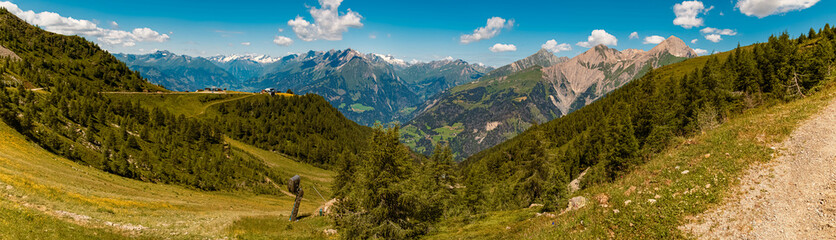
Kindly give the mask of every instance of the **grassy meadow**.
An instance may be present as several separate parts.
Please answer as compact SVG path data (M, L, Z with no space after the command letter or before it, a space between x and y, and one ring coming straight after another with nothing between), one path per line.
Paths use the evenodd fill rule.
M117 239L126 237L187 239L228 237L243 230L233 230L233 224L246 231L250 224L259 223L266 219L276 219L277 223L287 221L294 197L289 195L271 196L240 192L205 192L186 187L144 182L121 177L88 167L55 155L39 147L5 124L0 124L0 197L0 239L12 239L27 238L40 239L57 237L61 239ZM331 194L330 188L333 172L298 163L282 155L260 149L229 139L230 146L237 151L244 152L250 157L262 160L270 167L283 172L302 175L305 194L299 213L313 216L325 201L315 191L320 191L326 200ZM252 95L234 95L228 99L215 100L202 103L199 98L206 94L112 94L121 97L139 97L141 104L157 104L190 116L195 116L211 104ZM329 220L323 217L308 217L301 220L298 224L315 223L316 227ZM148 101L144 98L157 98L163 96L159 101ZM274 234L282 234L285 230L274 230ZM285 182L275 184L283 189ZM261 220L251 222L250 217Z

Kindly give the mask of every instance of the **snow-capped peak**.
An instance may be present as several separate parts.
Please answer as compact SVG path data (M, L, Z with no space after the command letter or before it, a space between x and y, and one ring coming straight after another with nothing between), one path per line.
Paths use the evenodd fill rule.
M240 55L232 54L234 55L220 55L209 58L210 60L218 62L224 63L236 60L249 60L264 64L278 62L282 58L276 58L265 55L250 54Z
M401 59L398 59L391 55L386 55L373 53L375 54L372 54L380 58L386 62L392 65L403 66L407 66L407 62Z

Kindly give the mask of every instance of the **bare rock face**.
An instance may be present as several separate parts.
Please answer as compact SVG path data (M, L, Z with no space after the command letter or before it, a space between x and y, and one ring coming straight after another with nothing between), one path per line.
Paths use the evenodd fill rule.
M674 56L678 57L691 58L699 56L694 50L687 46L685 42L675 36L671 36L648 52L648 53L652 55L661 54L659 53L668 52Z
M0 46L0 57L8 57L12 59L13 60L20 60L21 58L13 52L12 51L7 49L1 45Z
M619 51L603 45L599 45L569 60L550 67L542 68L544 80L550 83L554 92L552 103L565 115L574 110L588 104L609 92L620 87L651 69L685 59L698 56L697 54L680 39L672 35L667 39L649 51L630 49Z
M528 68L536 66L547 67L552 66L559 63L564 62L570 59L566 57L558 57L547 50L541 48L539 51L532 55L520 60L514 62L508 65L498 68L483 76L484 79L505 76L521 71Z

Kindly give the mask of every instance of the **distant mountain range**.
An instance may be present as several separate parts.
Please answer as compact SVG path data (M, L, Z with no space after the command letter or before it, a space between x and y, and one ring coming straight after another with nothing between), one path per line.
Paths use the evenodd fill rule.
M130 69L141 72L139 73L151 82L176 91L191 91L208 87L232 88L237 87L239 82L236 77L210 60L200 57L192 57L183 55L179 55L166 51L158 51L153 53L144 55L118 54L113 54L117 59L125 63Z
M255 78L261 76L270 65L274 65L274 63L281 61L281 58L275 58L265 55L233 55L229 56L214 56L207 59L225 70L237 78L240 81Z
M351 49L346 50L314 51L277 58L261 55L245 55L219 56L207 58L178 55L165 51L143 55L115 54L116 57L154 83L176 91L191 91L208 87L218 87L244 91L257 91L265 88L290 89L298 94L313 93L323 96L349 118L364 125L371 125L377 122L407 121L414 109L424 101L451 87L474 81L493 69L479 64L470 64L461 60L443 60L424 63L409 63L388 55L376 54L364 54Z
M257 91L265 88L290 89L299 94L314 93L322 96L351 120L364 125L372 125L376 122L401 122L404 141L418 152L430 153L435 143L448 143L459 157L465 157L509 139L537 122L542 123L563 116L592 102L652 69L697 56L681 39L672 36L649 51L630 49L619 51L603 45L596 46L573 58L559 57L543 49L528 57L495 69L478 64L471 64L461 60L442 60L424 63L409 63L388 55L361 53L352 49L323 51L313 51L276 58L263 55L236 55L205 58L179 55L164 51L143 55L115 54L119 58L152 82L173 90L190 91L207 87L218 87L244 91Z
M470 64L462 60L442 60L425 63L417 63L395 69L397 73L408 86L421 97L422 100L426 100L447 89L463 84L471 82L481 77L486 73L490 72L493 68L478 64Z
M573 58L558 58L546 50L541 50L526 58L494 70L475 82L455 87L421 106L413 119L402 128L402 135L405 142L418 152L430 153L434 145L439 142L448 143L459 157L466 157L507 140L528 128L534 123L543 123L567 114L588 104L655 68L698 56L680 39L672 36L649 51L630 49L619 51L600 44Z

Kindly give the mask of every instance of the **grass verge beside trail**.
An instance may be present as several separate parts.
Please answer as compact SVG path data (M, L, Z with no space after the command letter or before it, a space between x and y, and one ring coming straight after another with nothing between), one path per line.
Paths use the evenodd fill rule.
M228 229L231 238L243 240L292 239L338 239L338 235L326 235L325 230L333 227L333 223L329 218L323 217L306 217L296 222L291 222L286 219L278 219L268 216L258 216L256 217L246 217L233 223Z
M144 237L125 235L107 229L83 227L37 211L21 207L0 198L0 239L94 239L98 240L121 239L131 238L132 239L146 239Z

